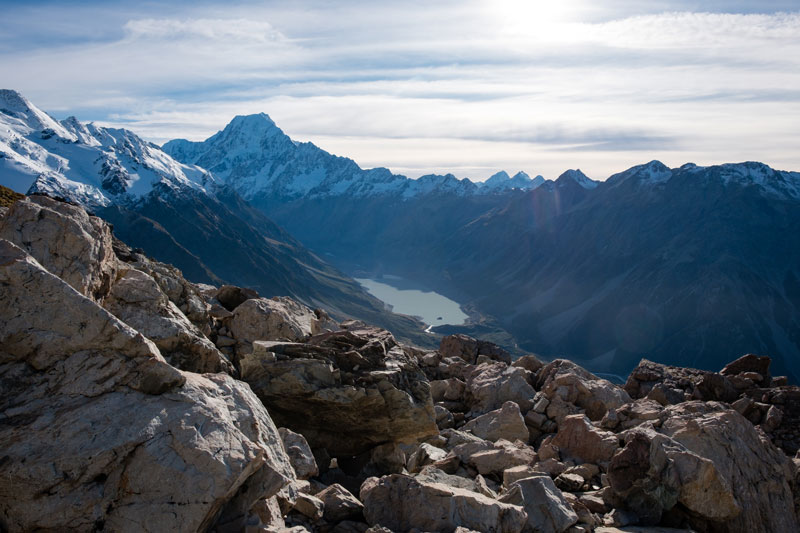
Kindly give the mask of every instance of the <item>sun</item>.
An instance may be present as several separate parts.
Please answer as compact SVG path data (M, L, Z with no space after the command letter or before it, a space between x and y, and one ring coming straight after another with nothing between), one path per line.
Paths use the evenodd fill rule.
M559 26L570 21L577 7L575 2L567 0L554 1L536 0L492 0L487 3L487 8L500 27L502 31L512 34L550 33L556 31Z

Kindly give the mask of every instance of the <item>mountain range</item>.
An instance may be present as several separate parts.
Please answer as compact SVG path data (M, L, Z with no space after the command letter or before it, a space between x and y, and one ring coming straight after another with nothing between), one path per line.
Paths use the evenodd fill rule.
M127 131L82 124L73 118L58 122L13 91L0 92L0 182L22 192L44 192L80 202L113 223L118 236L162 261L173 262L193 281L224 281L252 286L266 294L289 294L313 306L383 325L411 342L430 343L417 321L389 313L350 277L378 277L386 273L419 282L461 303L472 317L466 325L435 328L439 333L470 333L548 357L566 356L598 372L625 375L644 357L669 364L714 369L744 352L772 355L775 370L797 380L800 367L800 173L779 171L757 162L669 168L657 161L634 167L602 181L591 180L579 170L568 170L555 180L498 172L480 184L448 174L409 179L383 168L365 170L349 159L332 155L311 143L293 141L265 114L235 117L225 128L201 143L175 139L158 148Z
M388 312L384 303L372 296L355 281L315 255L259 211L251 207L235 190L200 167L179 163L155 145L143 140L130 131L83 124L73 117L58 122L15 91L3 89L0 93L0 183L18 192L47 194L80 204L114 224L115 233L129 245L140 248L152 257L179 267L193 281L217 284L230 283L251 287L265 296L291 296L313 307L322 307L338 319L359 318L392 329L401 337L421 345L431 345L437 338L424 333L424 325L413 318Z
M235 188L299 240L347 273L376 277L386 273L418 281L458 301L474 315L469 326L437 328L441 333L466 333L493 336L548 357L568 356L596 371L625 374L644 356L677 365L715 368L742 350L773 355L777 369L800 377L800 173L775 170L756 161L705 167L689 164L673 170L656 161L634 167L598 183L578 170L568 170L555 180L499 172L481 185L445 174L412 180L383 169L362 170L349 159L334 156L309 143L295 143L264 114L236 118L220 132L203 142L169 141L163 149L182 163L202 166Z

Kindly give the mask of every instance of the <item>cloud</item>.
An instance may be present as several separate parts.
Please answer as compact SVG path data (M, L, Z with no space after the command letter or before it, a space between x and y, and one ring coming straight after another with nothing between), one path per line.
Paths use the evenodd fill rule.
M264 43L269 42L286 41L286 37L268 22L238 18L239 19L144 19L130 20L124 25L124 29L129 39L133 40L156 39L198 39L228 42L232 40L236 41Z
M659 0L634 13L629 2L565 0L552 9L521 0L445 2L325 2L301 0L290 3L127 4L125 10L112 4L63 5L55 1L42 8L9 6L4 14L13 26L12 38L0 38L0 63L5 85L24 91L36 104L55 113L124 126L158 142L176 137L203 139L223 127L236 114L267 112L293 137L314 142L369 166L387 165L411 174L460 170L473 177L485 177L501 167L557 176L565 168L578 166L598 178L645 159L705 163L750 158L800 169L800 105L800 13L752 13L742 1L704 3L703 7L716 13L693 12L692 2ZM786 1L759 4L765 12L785 6Z

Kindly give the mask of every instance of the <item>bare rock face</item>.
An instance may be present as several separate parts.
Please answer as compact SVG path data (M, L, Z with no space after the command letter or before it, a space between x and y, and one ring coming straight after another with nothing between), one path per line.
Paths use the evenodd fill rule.
M556 533L561 533L565 531L578 521L578 516L548 475L539 475L515 481L499 501L521 506L527 514L527 522L523 531L527 532Z
M298 479L304 480L315 476L319 474L319 470L315 459L311 449L306 440L303 436L286 428L279 428L279 432L283 442L284 447Z
M523 368L510 366L500 363L483 363L474 368L469 374L466 381L466 393L468 397L467 401L473 410L478 413L484 413L501 408L504 403L508 401L515 402L524 413L531 408L535 391L528 381L529 372Z
M135 269L121 270L102 305L120 319L152 340L171 364L181 369L198 373L215 372L233 373L233 368L230 362L188 319L176 306L161 289L159 285L150 275Z
M619 442L617 436L610 432L595 427L585 415L570 415L565 418L559 428L556 436L552 443L559 448L563 459L570 458L576 459L580 463L586 462L596 464L609 462L619 447Z
M115 277L119 262L113 251L111 230L107 223L96 217L89 215L80 207L43 196L37 195L15 202L7 215L0 220L0 238L7 239L23 249L37 260L47 270L65 281L83 295L98 301L104 297Z
M794 531L799 527L792 500L791 481L793 474L789 460L738 413L715 403L689 402L669 408L669 415L659 431L641 426L626 432L626 446L613 457L608 475L611 486L628 508L633 510L647 523L657 523L663 511L671 509L678 501L694 515L722 530L734 532Z
M360 326L355 329L321 334L304 343L258 343L265 350L243 356L240 361L241 379L248 382L267 407L278 424L302 434L313 448L325 448L331 456L355 456L387 442L413 441L438 433L429 384L413 358L409 357L385 330ZM250 300L237 309L247 306Z
M227 310L230 312L234 311L239 305L250 299L258 299L259 295L255 290L231 285L222 285L214 294L214 298Z
M505 470L517 466L529 466L535 463L537 459L537 455L533 448L519 442L513 443L501 439L494 443L484 441L463 443L455 447L452 451L454 455L458 456L462 463L471 465L482 475L493 475L501 476Z
M200 286L186 280L181 271L170 265L158 262L136 253L130 254L130 249L120 241L116 239L114 241L115 253L130 267L146 273L155 280L161 290L176 307L205 335L209 335L211 321L210 306L206 303ZM126 259L121 258L128 255Z
M510 441L520 440L524 442L528 441L528 430L523 417L517 404L513 402L507 402L503 404L502 408L480 416L472 420L463 426L461 430L468 431L481 438L492 441L503 439Z
M203 530L215 525L240 525L251 519L254 505L275 493L294 476L271 418L250 389L224 374L200 376L181 372L167 364L153 343L46 270L37 261L8 241L0 240L0 365L0 410L5 416L0 432L3 459L0 465L0 518L9 530L105 530L122 531Z
M364 506L352 494L339 484L333 484L317 494L316 497L324 503L324 515L325 519L331 522L336 522L352 518L357 518L361 517Z
M650 398L664 405L675 404L690 400L734 402L740 395L733 381L722 374L701 370L664 365L643 359L635 369L631 372L625 385L625 389L632 398Z
M235 308L230 325L230 330L240 346L239 353L246 353L251 350L252 342L260 340L280 340L294 342L303 342L315 334L320 333L319 320L313 311L305 306L289 298L283 297L275 297L271 299L261 298L247 300Z
M756 385L762 387L770 387L772 379L770 372L771 359L767 356L759 356L752 354L747 354L728 364L721 370L720 374L727 376L747 375L747 379L752 378Z
M368 478L361 487L360 497L364 504L364 514L369 525L380 525L394 531L408 531L414 529L422 531L453 531L459 527L482 532L515 533L522 531L526 523L526 514L520 506L504 503L474 492L437 483L427 483L405 475L396 474L379 478Z
M470 364L477 364L479 356L483 356L489 359L503 362L507 364L511 364L511 358L509 353L501 347L489 342L480 340L461 334L446 336L441 340L439 351L443 358L456 357L460 358Z
M597 377L571 361L559 359L544 366L537 374L537 386L545 395L550 400L557 397L567 403L572 404L584 410L587 416L593 421L602 419L608 410L622 405L632 400L626 391L604 379Z

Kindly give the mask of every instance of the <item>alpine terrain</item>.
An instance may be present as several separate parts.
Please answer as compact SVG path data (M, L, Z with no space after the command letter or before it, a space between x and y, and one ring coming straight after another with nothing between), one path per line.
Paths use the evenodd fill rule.
M577 170L568 170L555 180L499 172L480 185L451 175L431 175L412 180L383 169L363 170L350 159L334 156L310 143L298 143L289 138L264 114L237 117L220 132L202 142L169 141L163 149L181 162L206 168L309 247L349 274L364 276L396 275L421 282L461 303L473 317L465 327L442 326L438 332L477 334L548 357L566 356L600 372L625 376L643 356L666 363L716 369L742 350L772 355L774 367L798 380L800 367L800 173L779 171L755 162L703 167L691 164L672 169L656 161L631 168L598 183Z

